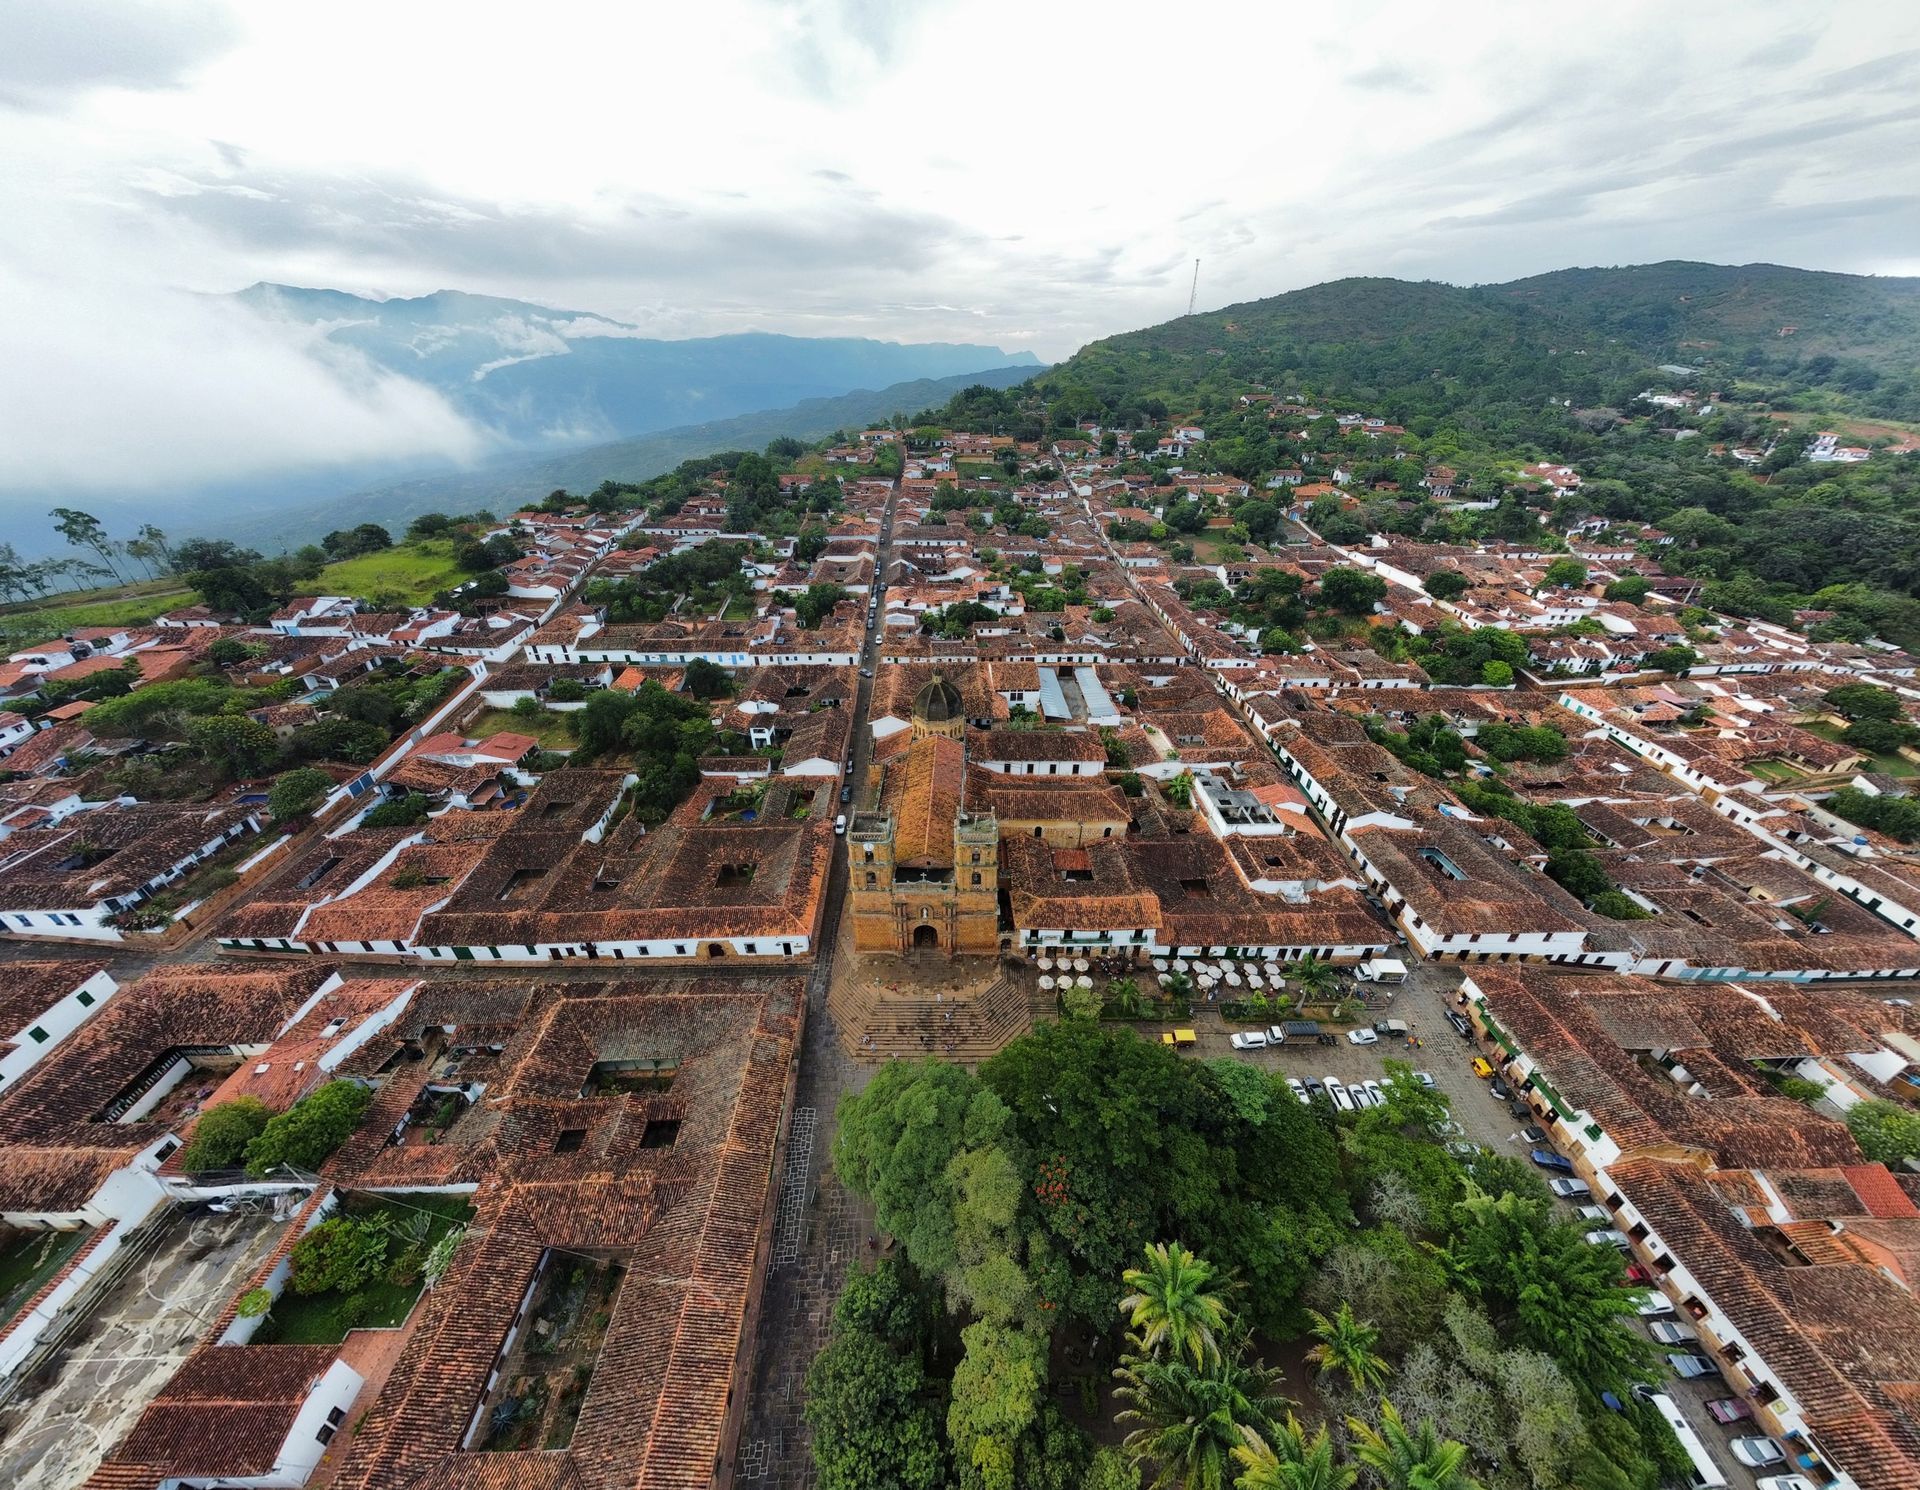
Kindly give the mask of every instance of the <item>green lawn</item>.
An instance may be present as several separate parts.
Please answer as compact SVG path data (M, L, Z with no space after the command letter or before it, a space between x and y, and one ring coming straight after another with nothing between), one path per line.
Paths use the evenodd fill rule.
M547 710L531 718L525 718L508 709L490 709L483 712L462 729L467 738L483 740L496 733L509 732L530 736L538 739L543 749L566 751L574 749L577 743L567 723L569 716Z
M423 1289L423 1280L417 1277L410 1284L382 1278L347 1296L336 1290L310 1295L297 1295L290 1286L277 1299L253 1338L255 1344L334 1344L343 1341L350 1328L391 1328L404 1322ZM429 1232L421 1247L428 1249L445 1234L471 1217L471 1208L463 1197L423 1194L384 1200L367 1207L353 1206L345 1213L361 1218L383 1211L403 1223L425 1211L431 1218ZM349 1298L362 1299L351 1325L340 1313ZM389 1259L401 1250L399 1239L389 1242Z
M301 586L302 593L344 595L393 606L426 604L437 591L449 589L471 577L454 563L452 542L438 539L398 545L386 550L328 564L314 580Z
M1868 756L1865 769L1896 777L1920 776L1920 766L1897 754ZM1833 743L1840 743L1842 732L1840 728L1826 721L1810 721L1796 726Z

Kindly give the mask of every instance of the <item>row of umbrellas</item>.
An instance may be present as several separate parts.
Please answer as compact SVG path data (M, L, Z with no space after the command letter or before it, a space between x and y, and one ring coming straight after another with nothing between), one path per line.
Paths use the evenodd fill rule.
M1056 987L1063 989L1074 986L1084 989L1090 989L1094 986L1092 977L1083 974L1076 977L1070 974L1063 974L1057 978L1048 974L1042 974L1037 981L1042 991L1053 991Z

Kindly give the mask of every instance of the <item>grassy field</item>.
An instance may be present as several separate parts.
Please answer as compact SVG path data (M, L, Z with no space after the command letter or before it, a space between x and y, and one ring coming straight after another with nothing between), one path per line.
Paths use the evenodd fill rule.
M0 614L0 634L13 648L60 636L80 627L144 624L160 613L194 603L192 591L173 589L164 592L87 602L56 603L27 607L10 607Z
M316 579L301 586L301 593L343 595L396 606L425 604L438 591L449 589L470 577L453 562L453 545L447 540L430 540L399 545L383 551L327 565Z

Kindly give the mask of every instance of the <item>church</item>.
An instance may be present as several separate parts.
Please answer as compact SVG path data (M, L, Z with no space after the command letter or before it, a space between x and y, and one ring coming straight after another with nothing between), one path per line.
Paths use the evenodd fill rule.
M874 810L856 813L847 835L851 911L856 952L943 951L949 956L992 956L999 949L998 870L999 837L996 820L990 810L970 811L966 799L968 769L963 702L957 689L938 673L916 693L911 714L912 742L887 764Z

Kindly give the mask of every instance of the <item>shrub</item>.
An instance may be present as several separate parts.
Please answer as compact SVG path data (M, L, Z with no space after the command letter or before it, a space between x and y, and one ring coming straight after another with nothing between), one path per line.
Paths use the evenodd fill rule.
M257 1098L243 1096L212 1106L202 1113L180 1157L181 1168L190 1173L232 1168L239 1163L251 1142L258 1137L273 1116L271 1110Z
M337 1215L312 1228L295 1244L291 1256L291 1286L297 1294L310 1295L331 1290L350 1293L376 1278L384 1265L388 1239L384 1227Z
M281 774L276 780L268 795L268 803L274 822L281 823L305 815L320 805L334 786L333 778L316 767L301 767Z
M409 826L425 818L430 804L425 796L419 793L409 793L403 797L388 800L372 808L361 821L363 828L380 828Z
M564 676L555 679L548 688L548 697L552 702L575 702L585 699L587 692L586 685L580 679Z
M292 1108L268 1121L257 1137L246 1146L245 1159L248 1172L260 1176L284 1163L304 1172L314 1170L339 1146L358 1124L372 1098L372 1090L348 1079L328 1082L300 1100Z

